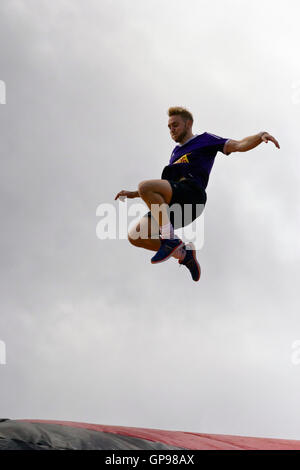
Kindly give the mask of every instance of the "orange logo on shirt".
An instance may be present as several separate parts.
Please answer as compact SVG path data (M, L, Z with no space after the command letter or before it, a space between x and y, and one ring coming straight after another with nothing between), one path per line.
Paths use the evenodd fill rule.
M174 164L181 163L189 163L189 161L188 156L192 153L188 153L186 154L181 157L176 161L175 160Z

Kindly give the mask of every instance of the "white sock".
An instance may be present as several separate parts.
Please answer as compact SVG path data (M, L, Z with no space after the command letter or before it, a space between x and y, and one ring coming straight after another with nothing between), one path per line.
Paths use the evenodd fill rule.
M182 262L186 255L186 252L185 245L182 245L176 249L172 256L173 257L180 260Z
M160 228L161 238L164 239L173 239L175 238L174 233L174 229L171 223L167 223L169 224L163 225Z

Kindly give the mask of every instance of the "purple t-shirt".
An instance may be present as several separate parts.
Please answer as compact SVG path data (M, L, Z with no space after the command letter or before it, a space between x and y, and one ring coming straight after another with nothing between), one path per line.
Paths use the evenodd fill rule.
M173 149L169 163L163 170L161 179L173 180L177 181L182 177L193 179L205 189L208 183L210 173L217 153L219 151L225 154L224 149L225 143L230 139L220 137L210 133L205 132L202 134L194 137L184 144L182 146L178 145Z

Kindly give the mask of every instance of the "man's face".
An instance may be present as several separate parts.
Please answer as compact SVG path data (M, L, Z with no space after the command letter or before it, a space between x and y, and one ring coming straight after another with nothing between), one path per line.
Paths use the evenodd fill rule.
M182 117L179 115L175 115L169 117L168 125L170 132L171 137L174 141L179 143L184 139L191 127L189 121L184 121Z

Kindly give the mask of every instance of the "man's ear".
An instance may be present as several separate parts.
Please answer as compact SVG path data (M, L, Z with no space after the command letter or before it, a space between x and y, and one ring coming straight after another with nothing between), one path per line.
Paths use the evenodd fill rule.
M193 123L189 118L186 122L186 126L190 131L192 129Z

